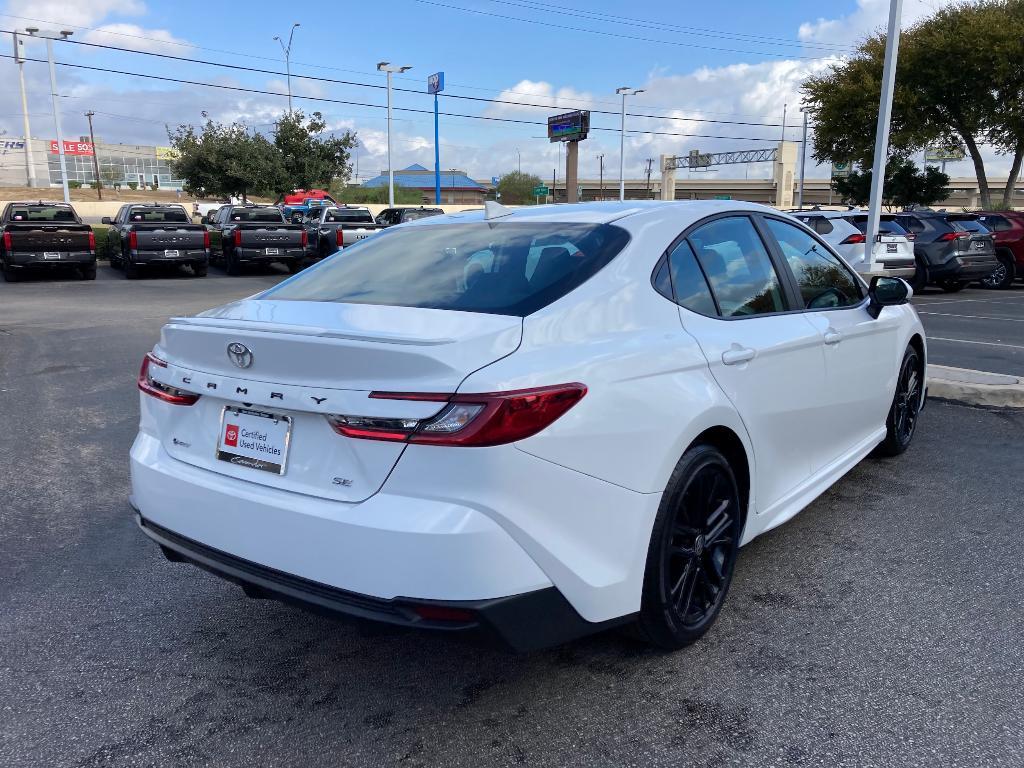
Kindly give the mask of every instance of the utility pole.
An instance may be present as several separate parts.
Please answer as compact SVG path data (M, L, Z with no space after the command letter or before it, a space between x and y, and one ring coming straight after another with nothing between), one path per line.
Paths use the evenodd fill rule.
M90 140L93 152L93 162L96 185L99 200L102 200L102 182L99 169L97 148L94 136L93 125L92 119L95 113L91 110L85 113L86 118L87 117L89 125Z
M808 125L807 110L802 106L800 110L803 116L800 171L797 204L798 209L802 210L803 206L806 157L807 131Z
M603 168L604 154L598 155L599 163L599 181L600 199L604 200Z
M620 158L619 181L620 192L619 197L620 201L624 201L625 197L624 176L624 145L625 121L626 97L636 95L645 91L642 89L634 89L630 87L621 87L616 89L616 94L622 97L621 121L620 134Z
M21 50L22 43L18 33L13 32L15 60L18 66L25 143L24 148L26 168L26 175L28 186L33 187L37 186L31 142L31 135L24 74L24 57Z
M653 158L648 158L646 161L646 175L647 197L650 198L650 179L652 171Z
M392 161L392 138L391 134L392 112L391 94L392 90L392 73L403 73L409 70L412 66L391 66L390 62L382 61L377 64L377 70L386 73L387 87L387 150L389 185L389 207L394 207L394 177Z
M902 0L891 0L884 61L881 92L875 140L869 208L865 245L865 264L868 272L873 270L873 245L878 232L881 204L886 166L892 104L899 44L902 4Z
M290 115L292 112L292 97L290 77L290 54L292 46L293 37L295 29L301 24L297 22L293 24L289 34L287 47L280 36L274 36L274 40L278 41L285 55L287 84L288 100L288 110Z

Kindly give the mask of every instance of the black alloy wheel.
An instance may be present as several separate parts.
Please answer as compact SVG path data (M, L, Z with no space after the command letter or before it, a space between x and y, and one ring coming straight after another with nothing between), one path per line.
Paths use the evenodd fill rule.
M732 469L724 456L712 446L698 445L686 452L674 472L657 518L649 551L639 625L642 634L653 643L668 649L677 649L696 641L711 627L721 608L731 583L742 527L743 516L738 488Z
M924 379L920 355L914 347L908 347L903 358L893 402L886 422L887 432L886 437L875 452L884 456L894 456L903 453L909 446L915 433L921 408Z
M980 282L983 288L994 289L1006 289L1010 288L1015 278L1015 266L1013 260L1008 256L1004 254L998 255L999 265L993 272L983 278Z

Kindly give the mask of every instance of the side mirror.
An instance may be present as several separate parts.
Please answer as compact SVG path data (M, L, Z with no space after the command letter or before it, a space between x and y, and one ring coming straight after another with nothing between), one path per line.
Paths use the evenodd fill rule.
M209 219L207 215L203 215L200 220L201 225L209 225Z
M109 216L105 216L101 218L101 223L105 225L111 225L112 221L110 217Z
M879 316L883 307L900 305L908 303L913 294L912 288L901 278L878 276L874 276L871 281L869 289L869 300L868 312L875 320Z

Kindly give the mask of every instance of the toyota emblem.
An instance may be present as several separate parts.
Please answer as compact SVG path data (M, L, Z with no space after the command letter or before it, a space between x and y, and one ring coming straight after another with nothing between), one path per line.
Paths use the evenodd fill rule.
M232 363L240 368L247 368L251 366L253 362L253 354L247 346L238 342L232 342L227 347L227 354Z

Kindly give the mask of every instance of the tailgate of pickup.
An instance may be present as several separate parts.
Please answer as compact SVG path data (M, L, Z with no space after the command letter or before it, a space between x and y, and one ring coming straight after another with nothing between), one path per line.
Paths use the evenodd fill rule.
M205 228L194 225L167 225L156 227L136 228L135 230L139 250L163 250L167 249L184 250L202 250L205 246Z
M6 233L10 235L10 247L12 251L19 252L64 252L89 251L91 229L86 225L81 225L82 229L56 226L43 226L30 229L22 229L8 228Z

